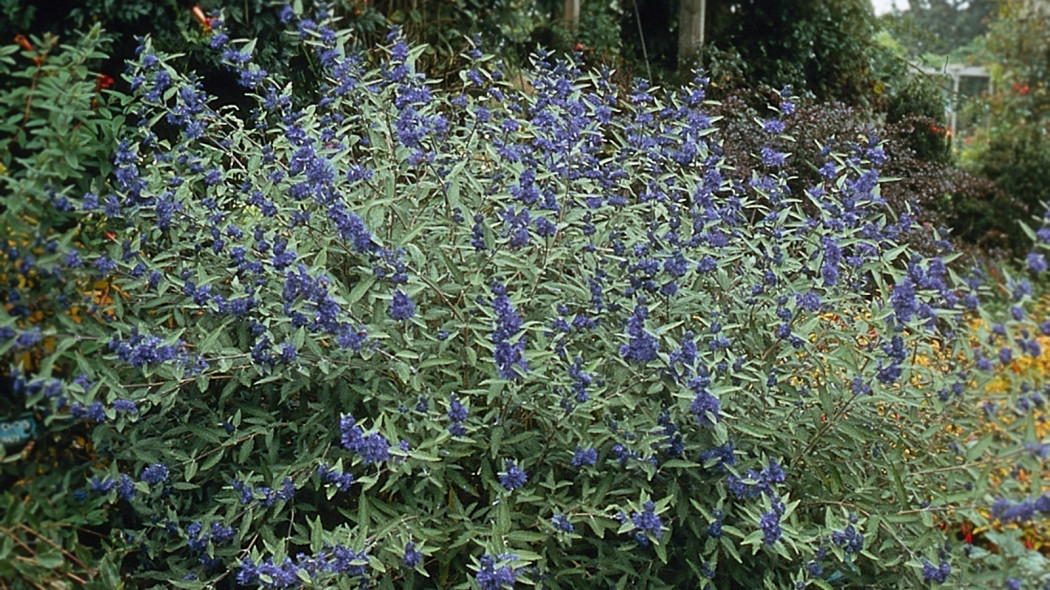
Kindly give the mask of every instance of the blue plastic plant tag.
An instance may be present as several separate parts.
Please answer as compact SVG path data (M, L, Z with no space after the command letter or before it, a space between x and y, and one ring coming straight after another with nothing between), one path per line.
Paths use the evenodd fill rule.
M0 445L7 447L15 447L24 445L34 438L36 433L36 424L34 418L29 415L24 415L17 418L11 419L0 420Z

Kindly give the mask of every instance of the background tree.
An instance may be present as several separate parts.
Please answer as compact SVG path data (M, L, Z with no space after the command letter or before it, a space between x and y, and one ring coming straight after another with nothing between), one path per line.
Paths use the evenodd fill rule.
M884 24L909 51L912 56L917 57L929 54L947 54L962 48L987 32L989 23L995 17L997 1L993 0L912 0L908 9L887 16L882 19Z
M705 14L704 45L700 60L703 66L714 74L734 72L726 78L738 77L734 84L742 86L794 87L798 91L809 92L819 100L841 100L853 104L867 103L876 81L876 73L873 65L881 49L872 42L875 20L871 5L865 0L795 0L775 2L741 1L707 3ZM697 0L661 1L640 3L642 30L652 60L662 71L674 71L681 52L678 41L684 42L683 47L692 48L697 35L684 32L686 15L698 16L701 3ZM637 47L637 26L631 21L629 26L623 26L626 47ZM625 19L634 19L633 11L625 10ZM679 30L678 36L667 36L667 30Z
M997 19L990 23L986 44L994 90L970 107L976 116L986 122L963 146L960 160L965 167L995 182L1011 200L989 208L987 217L975 223L991 224L1017 254L1023 252L1030 240L1017 230L1017 223L1042 210L1042 205L1049 197L1046 187L1050 185L1050 149L1046 144L1046 135L1050 125L1050 95L1046 86L1050 81L1050 10L1039 3L1010 0L1001 3Z

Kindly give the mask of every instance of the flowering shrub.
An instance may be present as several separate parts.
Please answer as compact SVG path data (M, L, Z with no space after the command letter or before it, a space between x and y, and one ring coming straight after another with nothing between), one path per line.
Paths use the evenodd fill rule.
M74 196L69 212L35 198L35 214L102 228L110 238L90 246L65 238L38 260L13 246L4 253L10 290L0 326L0 353L12 359L16 393L52 430L81 429L89 435L92 458L63 476L54 503L96 516L98 575L191 588L234 587L592 587L816 587L934 583L1001 588L1009 574L1040 581L1038 553L1000 543L1000 552L974 556L933 525L951 519L978 522L993 504L1033 502L1032 517L1046 512L1039 479L1000 481L993 499L987 474L1005 462L1038 474L1039 454L1016 452L1027 431L1012 422L1007 446L956 434L979 431L983 417L967 411L997 364L1032 351L1019 327L1031 294L1017 282L1018 317L1005 322L1006 338L975 348L966 330L983 288L949 271L950 254L923 259L897 243L914 222L908 213L887 208L878 181L885 156L875 136L823 149L819 180L801 191L789 188L792 140L782 132L796 107L787 93L753 132L766 140L746 178L728 168L700 78L678 91L616 90L607 71L585 72L572 60L539 53L529 93L505 83L499 63L472 48L458 86L436 88L412 67L418 52L393 31L375 61L349 51L348 37L324 13L304 19L290 9L282 15L327 73L321 101L298 110L288 85L253 62L251 42L232 41L220 18L212 22L212 45L257 105L250 111L221 107L172 55L157 54L146 40L129 72L128 127L105 189ZM28 483L17 493L49 495Z
M989 435L997 440L1007 439L1020 452L1027 452L1044 459L1048 452L1046 445L1018 438L1011 433L1020 429L1034 433L1034 440L1045 441L1050 439L1050 425L1047 421L1046 389L1035 387L1050 371L1050 323L1037 324L1030 319L1048 317L1050 298L1044 295L1036 303L1030 318L1013 328L1025 342L1024 348L1027 353L999 366L996 375L986 386L984 400L974 400L978 410L988 416L981 434ZM1003 527L1022 530L1021 541L1028 547L1046 554L1050 551L1050 531L1045 520L1033 518L1034 513L1027 513L1035 508L1039 499L1026 502L1015 503L1000 501L990 509L989 513L1000 516L993 519L988 530L995 536ZM1046 475L1045 467L1034 473L1027 473L1023 466L1007 464L990 475L993 487L1003 481L1009 487L1015 479L1041 478ZM1006 326L996 323L989 325L979 321L972 332L990 342L1002 341L1007 330ZM1036 267L1045 270L1040 261L1041 254L1033 253L1028 256ZM979 536L985 531L975 528L974 533Z
M0 319L0 331L5 342L0 348L0 448L0 580L55 586L84 582L101 572L115 573L112 562L89 558L85 546L97 546L89 529L106 520L102 506L84 507L73 501L66 478L77 472L78 482L91 458L83 428L62 425L59 430L46 429L37 416L25 411L25 396L12 393L11 363L32 374L53 370L41 364L43 355L56 349L52 322L75 322L79 315L54 316L73 289L54 289L53 267L61 272L60 258L67 255L71 243L88 244L103 236L98 226L77 226L72 212L79 195L102 183L112 170L113 138L117 135L119 110L107 104L109 79L91 72L105 55L101 51L105 40L97 26L66 47L55 37L17 37L14 44L0 47L0 214ZM91 289L87 277L66 275L80 289ZM18 327L14 342L7 342Z

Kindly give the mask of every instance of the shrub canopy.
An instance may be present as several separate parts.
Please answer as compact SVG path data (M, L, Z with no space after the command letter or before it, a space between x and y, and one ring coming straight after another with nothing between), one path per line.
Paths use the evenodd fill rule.
M320 102L297 110L291 86L252 63L253 42L232 41L218 18L210 43L257 104L250 112L217 104L174 55L157 54L146 39L128 75L132 90L112 174L85 194L40 189L55 177L26 175L10 182L14 207L5 212L7 291L0 352L13 360L18 398L54 437L82 433L90 447L72 469L33 475L6 498L52 497L43 514L96 533L87 572L98 583L185 587L594 587L817 587L935 583L986 586L1011 576L1043 577L1041 555L1019 546L1016 527L997 534L997 553L948 542L958 522L1016 526L1050 509L1038 483L1043 449L1033 437L1043 377L1016 376L1018 388L987 399L981 388L993 370L1042 351L1025 315L1031 285L1013 282L1014 317L971 335L968 322L984 312L977 279L962 280L949 268L950 254L923 259L898 240L913 224L910 212L889 210L881 196L879 171L887 159L876 137L827 139L817 181L800 192L789 187L793 142L783 132L796 107L787 91L752 132L765 139L746 178L727 166L701 76L681 90L616 89L608 71L584 72L573 59L538 53L526 90L506 80L499 63L475 48L465 55L460 85L436 87L412 67L420 48L407 46L396 29L371 57L346 51L347 39L323 13L308 19L288 10L283 17L327 74ZM1011 412L1020 394L1031 411ZM972 412L986 399L990 415Z

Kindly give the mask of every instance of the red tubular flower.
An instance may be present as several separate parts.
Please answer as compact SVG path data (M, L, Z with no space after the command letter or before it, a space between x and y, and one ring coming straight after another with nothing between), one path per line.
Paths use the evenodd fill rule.
M96 78L96 84L95 93L99 92L103 89L107 89L112 87L115 82L114 78L108 75L103 73L99 73Z
M24 35L19 34L14 37L14 42L25 50L28 51L34 51L34 47Z
M211 33L211 27L212 19L206 16L203 11L200 7L195 5L192 9L192 12L201 24L203 29L205 33Z

